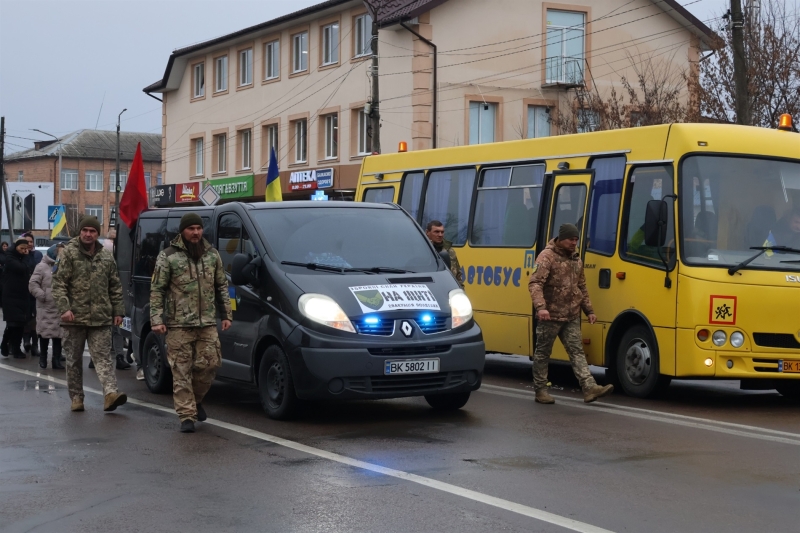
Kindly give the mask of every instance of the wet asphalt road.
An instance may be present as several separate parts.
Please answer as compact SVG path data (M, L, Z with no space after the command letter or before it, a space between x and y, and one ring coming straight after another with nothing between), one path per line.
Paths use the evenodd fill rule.
M299 532L629 531L634 532L795 532L800 524L800 407L773 392L742 392L734 382L675 382L660 398L644 401L616 395L590 406L583 405L568 367L551 367L557 405L545 406L533 403L528 359L490 355L483 387L459 413L434 413L422 399L314 404L292 423L270 421L262 412L256 392L216 382L204 403L211 419L194 434L180 434L169 396L152 395L130 370L117 372L121 389L142 405L129 404L104 415L101 395L88 393L85 413L70 413L63 371L46 370L41 377L35 360L0 359L0 532L252 531ZM100 389L93 371L86 369L85 386Z

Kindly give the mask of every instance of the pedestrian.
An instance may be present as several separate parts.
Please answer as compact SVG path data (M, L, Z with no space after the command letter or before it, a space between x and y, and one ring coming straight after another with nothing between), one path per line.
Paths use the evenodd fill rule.
M25 326L31 319L33 315L31 303L31 296L28 290L28 284L31 273L25 260L29 252L28 247L28 242L25 238L21 237L15 241L13 249L6 255L4 269L2 303L4 319L7 325L7 329L4 340L13 358L21 359L27 357L20 347Z
M112 355L111 326L121 325L124 309L121 283L114 258L98 242L100 223L95 216L84 216L79 223L79 236L71 239L59 257L53 274L52 291L64 331L63 349L66 357L67 379L72 411L84 411L83 372L83 352L87 339L91 358L96 368L96 372L104 392L104 411L112 411L127 402L127 396L118 390Z
M151 283L151 330L158 334L166 333L167 357L172 370L174 406L181 422L180 432L194 433L196 421L204 421L207 417L201 403L214 379L217 370L221 365L221 356L216 323L217 314L221 319L221 328L224 332L231 326L232 314L225 272L220 255L203 236L203 220L196 213L188 213L180 219L179 235L158 255Z
M30 302L32 313L31 319L25 324L23 332L23 342L24 350L30 353L32 357L40 357L38 344L36 316L36 299L30 294ZM22 237L27 239L29 254L24 258L29 270L29 275L32 275L35 268L42 260L43 254L35 249L35 241L32 233L28 232L22 234Z
M58 244L50 246L42 260L35 268L29 282L29 291L37 301L36 330L39 337L40 352L39 363L40 368L47 368L47 358L48 346L52 338L52 368L58 370L64 370L61 360L62 347L61 342L63 332L60 326L61 319L52 294L52 270L64 245Z
M536 259L528 285L537 319L536 332L536 345L533 364L533 377L536 402L546 404L556 403L547 390L548 363L556 336L560 339L568 354L573 371L581 386L586 404L613 392L613 385L599 386L591 375L583 349L581 329L581 309L587 316L590 324L594 324L596 319L587 290L582 262L577 249L579 234L577 226L563 223L560 227L558 237L551 240Z
M452 247L452 243L444 239L445 228L442 222L437 220L432 220L426 226L426 234L437 252L444 250L448 251L450 259L450 270L460 287L464 289L463 274L455 251Z

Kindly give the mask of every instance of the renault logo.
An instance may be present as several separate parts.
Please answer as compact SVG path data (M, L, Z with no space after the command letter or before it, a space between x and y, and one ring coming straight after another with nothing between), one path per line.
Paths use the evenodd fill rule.
M406 337L410 337L413 333L413 328L410 322L404 320L401 324L401 328L400 328L402 332Z

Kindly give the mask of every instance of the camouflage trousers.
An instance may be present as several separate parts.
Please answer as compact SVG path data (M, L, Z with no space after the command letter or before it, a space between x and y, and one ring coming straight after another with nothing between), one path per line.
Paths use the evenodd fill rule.
M84 398L83 385L83 357L84 347L87 341L91 358L95 366L97 376L103 388L104 395L118 392L114 361L112 353L111 326L86 327L82 326L63 326L64 336L62 343L63 354L66 360L66 370L69 394L70 398Z
M166 335L167 357L173 375L173 397L175 409L181 421L188 420L197 421L196 405L201 402L210 388L217 370L221 365L220 345L216 326L190 328L169 328Z
M595 381L590 372L582 346L581 319L578 317L567 322L549 321L538 321L536 329L536 346L534 354L533 371L534 391L542 390L547 388L548 365L553 345L558 336L568 354L573 372L584 391L596 385Z

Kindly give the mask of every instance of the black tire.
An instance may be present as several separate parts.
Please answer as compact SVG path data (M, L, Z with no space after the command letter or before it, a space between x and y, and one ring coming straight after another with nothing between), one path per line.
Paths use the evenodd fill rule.
M648 328L642 325L635 325L627 330L619 343L615 362L616 366L616 377L622 390L629 396L640 398L645 398L669 384L669 378L660 376L658 350L656 342Z
M274 345L267 348L261 361L258 372L258 387L262 405L266 413L270 418L278 420L287 420L292 418L296 415L299 405L299 401L295 393L292 375L287 356L279 346Z
M425 395L424 398L431 407L436 410L449 411L460 409L466 405L470 397L471 392L464 392L460 393L443 394L433 395Z
M781 395L790 400L796 402L800 402L800 382L787 382L776 387L776 389Z
M146 385L151 392L157 394L164 394L172 392L172 374L166 356L166 349L162 337L150 331L145 339L142 358L143 360L143 371Z

